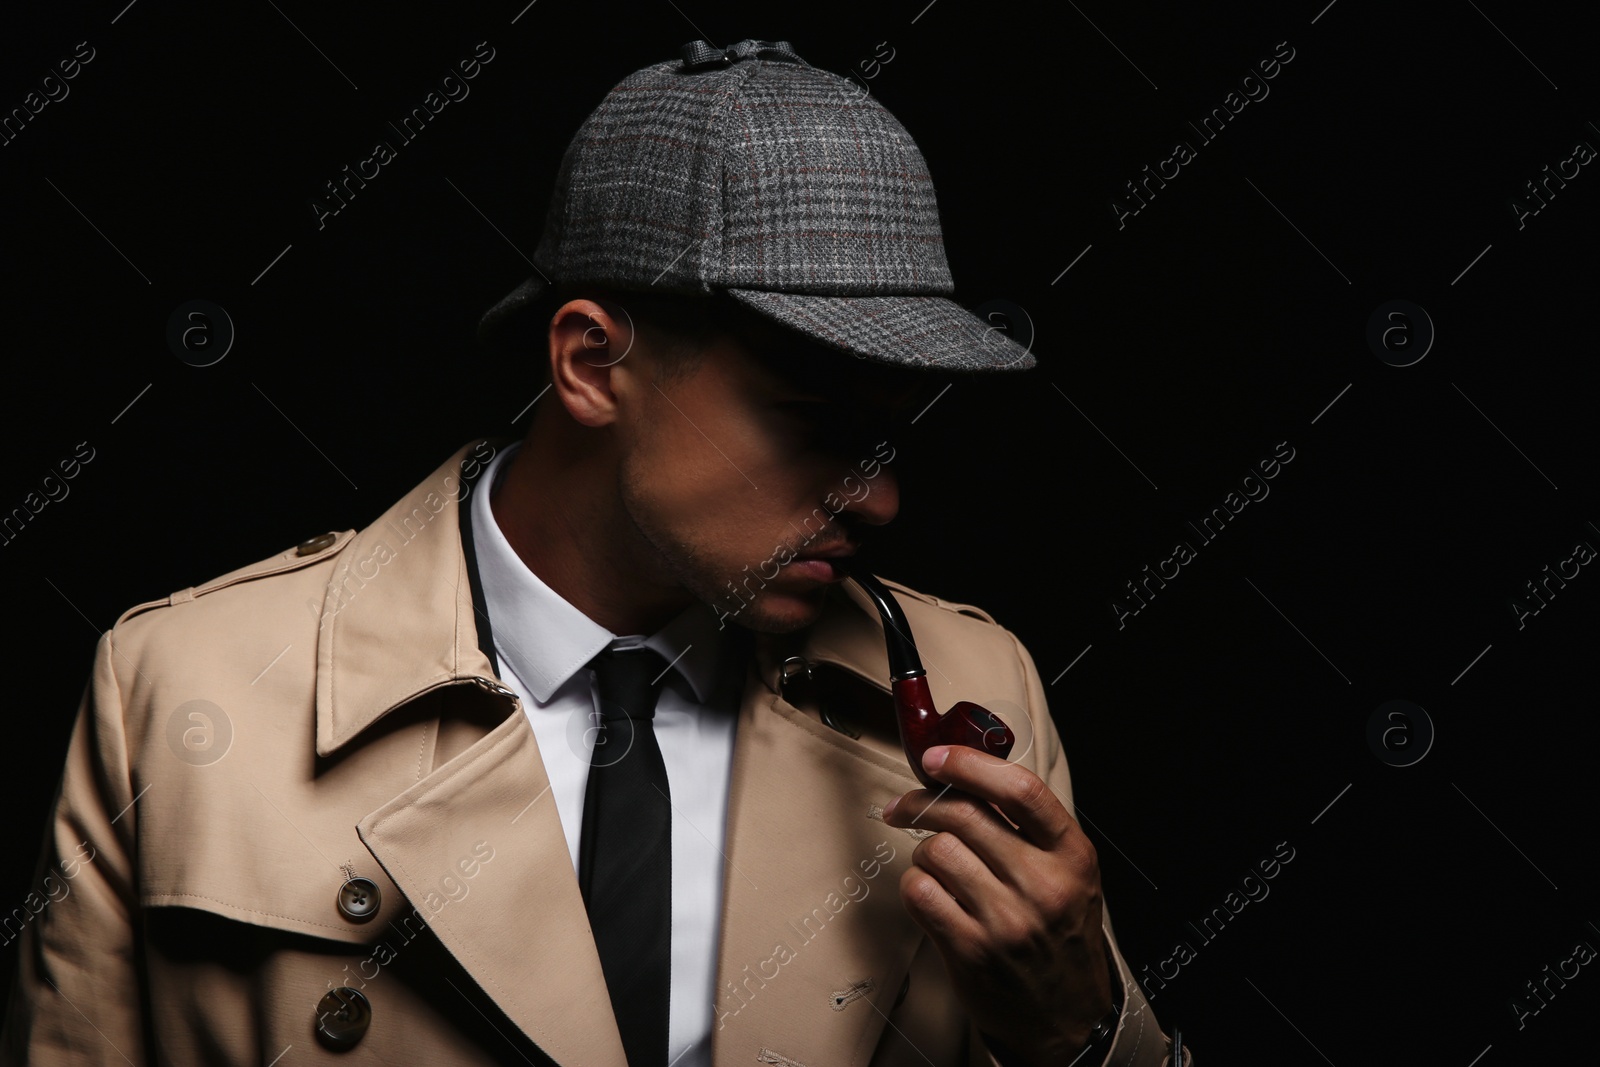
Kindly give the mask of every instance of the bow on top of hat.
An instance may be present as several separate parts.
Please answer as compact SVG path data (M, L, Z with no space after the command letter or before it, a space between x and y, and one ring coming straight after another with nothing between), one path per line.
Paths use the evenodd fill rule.
M751 57L771 59L800 63L804 62L795 52L792 45L786 41L771 42L747 39L720 49L703 40L692 41L682 47L682 71L690 71L725 66Z

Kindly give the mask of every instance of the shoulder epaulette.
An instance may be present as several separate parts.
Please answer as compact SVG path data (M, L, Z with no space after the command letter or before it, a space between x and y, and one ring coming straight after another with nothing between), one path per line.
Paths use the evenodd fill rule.
M270 576L298 569L321 561L340 551L356 535L354 528L339 532L332 531L318 535L276 554L226 573L197 586L191 586L166 596L129 607L115 622L119 626L126 620L147 610L184 603L211 592L242 582Z

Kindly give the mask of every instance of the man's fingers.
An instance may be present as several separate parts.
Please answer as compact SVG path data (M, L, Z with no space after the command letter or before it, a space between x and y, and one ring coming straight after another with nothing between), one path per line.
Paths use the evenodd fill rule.
M933 875L919 866L913 865L903 873L900 883L900 891L903 904L911 916L929 935L944 952L955 948L961 956L968 955L971 946L981 942L983 928Z
M1002 882L1015 883L1018 868L1026 861L1026 851L1034 848L990 803L953 789L936 792L920 789L902 795L885 814L885 821L892 826L928 831L934 834L957 838ZM918 846L917 856L921 856L934 837Z
M935 746L924 754L924 768L934 778L996 805L1004 815L1017 825L1028 840L1046 850L1054 849L1064 835L1077 830L1077 825L1061 800L1039 776L1025 768L965 746Z
M1006 868L985 857L971 839L953 832L940 832L920 842L912 856L913 865L930 873L968 914L974 917L983 927L988 928L998 914L1005 912L1018 895L1006 882Z

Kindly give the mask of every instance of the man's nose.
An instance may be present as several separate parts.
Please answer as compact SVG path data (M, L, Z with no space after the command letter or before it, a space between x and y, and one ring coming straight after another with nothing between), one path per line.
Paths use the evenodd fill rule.
M888 464L877 464L875 474L869 477L858 469L853 469L842 479L840 495L846 502L843 512L853 515L857 520L874 526L888 524L896 515L899 508L899 492L898 477Z

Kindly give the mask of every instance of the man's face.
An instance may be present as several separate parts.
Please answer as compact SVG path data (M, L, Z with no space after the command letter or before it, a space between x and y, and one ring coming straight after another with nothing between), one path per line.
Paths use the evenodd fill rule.
M621 433L620 485L624 509L673 580L728 621L764 632L786 632L810 624L819 614L824 589L845 576L829 559L854 553L865 528L890 522L899 506L891 429L895 415L919 392L923 376L870 363L825 348L796 343L795 335L760 327L711 343L696 366L683 375L662 377L646 351L634 366L638 395Z

